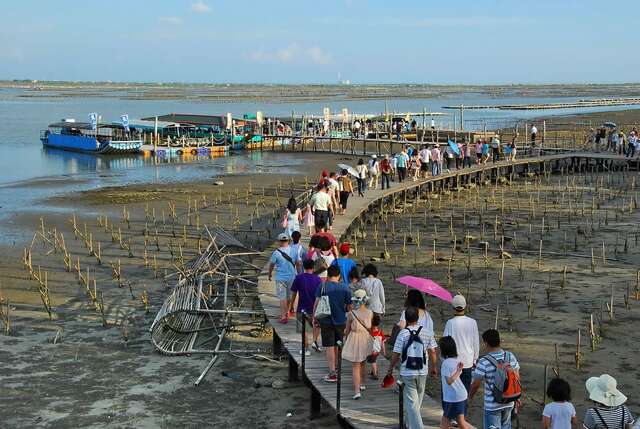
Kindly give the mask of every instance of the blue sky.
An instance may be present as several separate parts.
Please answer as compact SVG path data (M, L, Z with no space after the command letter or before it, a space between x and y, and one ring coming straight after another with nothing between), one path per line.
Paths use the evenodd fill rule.
M639 82L640 57L637 53L640 32L637 28L640 1L548 0L454 0L442 1L420 0L273 0L269 1L187 0L111 0L102 2L61 0L19 0L4 3L0 33L0 79L24 78L61 80L199 82L335 83L339 75L356 83L568 83Z

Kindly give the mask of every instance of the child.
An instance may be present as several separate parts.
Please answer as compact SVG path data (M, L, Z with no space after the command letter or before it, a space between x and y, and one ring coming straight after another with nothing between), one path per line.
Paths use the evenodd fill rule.
M467 408L467 392L460 378L463 368L463 363L457 359L457 348L454 339L450 336L445 336L440 339L439 346L443 360L441 368L442 398L443 415L441 421L441 429L450 429L451 421L456 421L459 428L464 429L470 428L465 420L465 416Z
M571 399L571 388L566 380L559 378L554 378L549 383L547 390L547 394L553 401L544 406L542 422L544 429L570 429L577 424L576 412L573 405L569 402Z
M293 250L297 256L300 261L304 261L306 258L307 251L304 247L300 242L301 237L301 233L298 231L294 231L291 235L292 244L289 245ZM303 271L302 267L299 267L298 274L302 273Z
M352 293L359 289L362 289L362 286L361 277L358 269L356 265L354 268L352 268L348 275L349 282L348 284L349 288Z
M308 203L307 205L304 212L303 223L308 229L310 237L311 236L315 230L315 222L313 213L310 205Z
M372 319L372 323L371 334L373 337L373 341L372 352L367 358L367 362L372 364L372 369L370 373L370 377L373 381L378 379L378 371L377 358L380 353L386 355L385 341L385 337L383 332L380 326L381 322L380 316L374 313Z

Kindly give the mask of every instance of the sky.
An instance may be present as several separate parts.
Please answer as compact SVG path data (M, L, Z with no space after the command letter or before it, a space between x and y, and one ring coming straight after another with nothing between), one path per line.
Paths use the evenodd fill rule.
M507 84L514 83L618 83L639 81L640 57L637 52L640 35L635 24L640 12L640 0L611 0L607 2L592 0L401 0L110 0L101 2L81 0L3 0L0 30L0 79L161 82L254 83L335 83L339 78L356 83Z

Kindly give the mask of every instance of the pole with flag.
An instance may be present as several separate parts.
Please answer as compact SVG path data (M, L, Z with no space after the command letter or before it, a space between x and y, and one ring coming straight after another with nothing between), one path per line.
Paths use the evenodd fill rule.
M121 122L123 126L125 133L127 133L128 134L130 130L129 127L129 119L128 114L124 114L122 115L121 116Z
M91 113L88 115L91 128L92 130L97 132L97 128L98 114L96 113Z

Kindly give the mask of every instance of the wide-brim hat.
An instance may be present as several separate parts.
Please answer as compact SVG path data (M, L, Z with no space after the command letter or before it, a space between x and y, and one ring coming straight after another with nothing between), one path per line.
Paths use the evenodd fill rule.
M617 389L617 381L611 376L607 374L602 374L601 376L589 378L586 382L586 388L589 394L589 398L594 401L603 405L613 407L621 405L625 403L628 398Z

